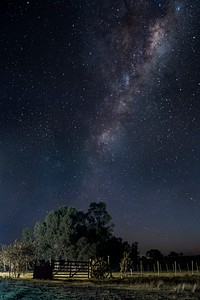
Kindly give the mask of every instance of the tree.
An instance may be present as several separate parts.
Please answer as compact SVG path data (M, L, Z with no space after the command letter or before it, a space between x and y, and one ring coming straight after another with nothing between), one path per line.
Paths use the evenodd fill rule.
M126 250L123 254L123 256L120 262L120 267L121 277L125 277L125 276L127 272L131 267L132 266L132 262L130 256L130 252L126 252Z
M106 252L110 259L110 263L112 267L112 268L117 269L119 268L120 260L121 260L126 247L124 247L125 245L121 237L118 238L114 236L112 236L107 242L106 248Z
M33 240L33 232L31 228L27 227L25 227L22 232L22 242L30 242L30 244Z
M97 251L97 247L95 243L91 244L88 240L88 238L83 236L77 242L75 248L75 258L78 260L89 260L91 258L95 257Z
M92 202L89 207L87 214L86 212L87 232L88 239L92 245L94 242L97 246L96 256L105 256L106 246L107 243L112 236L113 230L113 225L111 222L112 218L108 212L107 213L106 205L103 201L98 203Z
M87 212L77 211L75 208L64 206L54 211L53 210L48 213L43 222L40 221L35 224L34 231L34 242L36 246L37 253L37 257L41 259L42 258L46 260L53 259L87 259L97 257L107 258L108 256L112 257L114 252L118 263L122 257L123 253L126 249L130 250L130 246L127 242L123 242L122 239L115 238L113 235L113 227L111 215L107 211L106 204L102 202L98 203L92 202L89 207ZM116 249L120 250L117 255Z
M156 249L152 249L146 252L146 254L147 258L156 260L158 261L162 259L163 258L163 254L158 250Z
M64 206L55 211L50 211L45 218L44 222L37 222L34 229L35 242L36 244L38 255L41 259L41 257L47 260L51 258L56 259L64 258L73 259L73 247L75 243L77 235L76 223L77 221L77 212L75 208L68 207Z
M168 257L178 257L179 255L179 254L173 251L171 251L168 255Z
M46 255L50 246L49 245L47 240L46 239L46 226L45 222L37 221L34 227L34 236L36 251L37 258L42 258L46 259Z
M25 273L28 269L30 264L35 260L35 249L32 243L22 242L20 242L16 240L13 244L10 245L6 245L2 246L1 257L2 262L3 261L4 265L8 266L10 271L14 274L15 277L20 275L21 273Z
M138 242L133 242L135 243L132 243L130 250L130 257L132 262L132 266L134 270L137 270L137 266L139 261L139 255L138 246Z

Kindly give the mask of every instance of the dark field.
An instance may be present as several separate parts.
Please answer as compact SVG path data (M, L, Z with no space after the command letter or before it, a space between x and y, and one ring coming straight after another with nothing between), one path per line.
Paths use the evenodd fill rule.
M186 300L193 300L200 299L200 286L197 278L193 279L193 278L187 280L183 278L180 280L177 279L173 282L169 277L169 281L165 282L161 279L150 278L150 279L137 280L121 282L79 282L44 282L32 280L20 280L2 279L0 282L0 299L21 299L28 300L33 299L37 300L41 299L46 300L56 300L60 299L71 300L92 300L96 299L101 300L128 300L132 299L143 300L175 299Z

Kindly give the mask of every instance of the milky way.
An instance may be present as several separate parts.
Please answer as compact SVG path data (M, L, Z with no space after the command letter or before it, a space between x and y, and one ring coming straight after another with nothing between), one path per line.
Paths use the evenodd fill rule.
M163 73L170 68L170 59L177 50L177 36L181 39L182 34L180 29L184 13L183 6L177 14L177 6L174 2L166 4L155 3L147 1L139 2L127 2L119 2L110 8L113 12L111 16L107 7L99 13L99 17L92 22L92 28L96 28L95 35L93 39L92 50L95 54L95 58L92 62L97 67L97 71L103 78L106 90L106 97L98 100L102 104L97 110L96 118L93 123L89 138L86 142L86 150L93 173L100 173L102 166L108 162L114 162L118 157L122 158L127 155L127 149L129 146L127 130L130 130L129 122L134 123L131 127L135 126L134 133L138 130L138 121L147 119L157 112L155 100L151 95L156 88L157 83L164 85ZM98 178L94 178L94 185L99 186ZM150 96L146 96L149 92Z
M100 69L101 75L105 77L104 80L109 94L104 100L104 105L98 113L97 121L91 133L92 137L90 142L100 155L108 151L113 151L112 145L117 138L119 144L120 135L124 133L123 126L126 122L127 115L143 114L143 108L137 106L143 96L143 90L148 89L152 89L151 82L147 81L157 72L159 77L170 62L170 56L173 55L176 33L176 27L182 26L179 23L181 16L177 16L177 6L173 4L164 5L145 1L139 4L131 1L129 2L120 3L111 9L114 11L114 20L105 21L101 19L97 23L99 34L96 38L98 41L97 46L100 44L101 52L98 48L93 50L98 53L95 62ZM153 99L149 99L150 105Z

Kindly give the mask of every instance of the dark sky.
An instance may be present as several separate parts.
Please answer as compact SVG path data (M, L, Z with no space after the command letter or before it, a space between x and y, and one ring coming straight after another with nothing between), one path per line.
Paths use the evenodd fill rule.
M130 242L138 241L141 253L152 248L157 248L166 254L171 250L186 253L200 253L200 98L200 39L200 4L198 0L75 0L57 0L11 1L2 0L0 4L0 205L0 243L8 243L19 237L23 228L43 219L48 211L63 205L73 206L80 210L86 210L92 201L105 201L115 224L115 234Z

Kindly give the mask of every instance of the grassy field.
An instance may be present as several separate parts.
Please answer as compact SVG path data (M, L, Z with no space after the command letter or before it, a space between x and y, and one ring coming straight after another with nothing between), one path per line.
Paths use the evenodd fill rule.
M7 300L15 299L32 300L64 300L122 300L185 300L199 300L200 293L197 291L193 291L186 289L162 289L138 288L127 286L100 284L74 284L59 282L59 284L55 282L28 280L2 280L0 282L0 298Z
M102 280L73 278L62 280L40 280L32 279L34 274L30 273L20 276L20 278L12 279L7 280L9 273L0 273L1 278L0 283L0 297L4 299L22 299L27 300L34 299L51 300L64 299L93 300L97 299L112 300L132 299L143 300L158 300L162 299L169 300L175 299L184 300L196 300L200 299L200 275L197 274L193 275L187 273L183 273L176 275L173 273L163 273L159 275L154 273L134 274L130 275L125 278L121 278L121 273L113 273L113 277Z
M149 273L147 272L142 274L140 273L127 274L127 276L121 279L121 274L115 272L109 277L103 280L92 279L82 278L67 278L65 277L53 280L45 280L45 282L68 283L79 284L102 285L123 286L127 286L133 288L140 288L163 289L172 289L170 288L176 289L189 290L193 291L200 290L200 273L196 273L192 275L188 272L175 274L173 273L160 273L159 275L156 273ZM32 272L24 274L22 274L19 279L38 281L39 282L44 280L33 280L33 274ZM11 277L8 272L0 272L0 278L7 278ZM15 279L18 280L18 278Z

